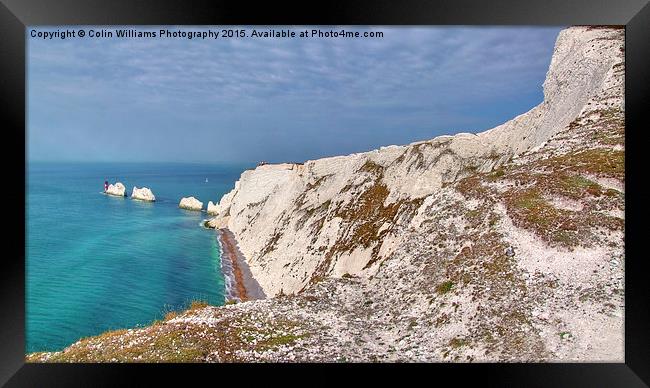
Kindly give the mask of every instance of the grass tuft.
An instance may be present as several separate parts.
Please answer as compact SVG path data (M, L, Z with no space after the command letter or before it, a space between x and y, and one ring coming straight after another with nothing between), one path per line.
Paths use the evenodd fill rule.
M451 281L445 281L437 286L436 288L436 292L439 294L445 294L451 291L454 285L455 284Z

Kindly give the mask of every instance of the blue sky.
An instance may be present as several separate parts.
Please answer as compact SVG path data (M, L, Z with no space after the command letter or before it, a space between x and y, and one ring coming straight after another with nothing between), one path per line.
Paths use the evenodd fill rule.
M321 38L299 39L97 39L87 38L46 40L28 37L28 120L27 139L29 160L77 161L167 161L190 162L247 161L299 161L374 149L383 145L407 143L460 132L477 132L488 129L532 108L543 100L542 86L560 27L433 27L411 28L395 27L345 28L349 30L383 30L384 38L334 39ZM185 30L200 30L204 27L181 27Z

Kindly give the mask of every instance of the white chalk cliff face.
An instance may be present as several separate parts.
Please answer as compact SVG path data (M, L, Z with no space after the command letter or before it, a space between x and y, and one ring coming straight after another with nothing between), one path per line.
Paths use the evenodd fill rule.
M185 197L180 200L179 207L183 209L190 210L199 211L202 209L203 203L197 199L193 197Z
M120 196L124 197L126 192L126 188L125 187L121 182L117 182L117 183L109 185L106 191L106 195L107 194L115 196Z
M147 187L137 188L137 186L134 186L131 196L131 198L138 200L153 202L156 200L155 196L152 191L148 188Z
M219 215L210 222L214 226L228 228L234 233L253 273L268 295L299 291L317 276L339 276L346 273L369 276L376 272L381 262L405 242L395 225L419 220L422 212L445 187L470 174L489 172L506 162L536 150L576 119L605 108L623 106L622 92L623 78L616 68L623 60L621 31L575 27L562 31L558 37L544 86L544 101L529 111L497 127L479 134L460 134L440 137L404 146L387 146L375 151L308 161L303 164L287 164L265 165L244 172L232 191L227 194L211 210Z

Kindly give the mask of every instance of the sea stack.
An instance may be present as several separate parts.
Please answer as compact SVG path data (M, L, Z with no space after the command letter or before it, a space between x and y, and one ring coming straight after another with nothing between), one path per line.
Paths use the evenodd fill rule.
M211 201L209 201L207 207L207 213L211 215L215 215L219 214L219 206Z
M154 202L156 200L155 196L152 191L148 188L147 187L137 188L137 186L134 186L131 197L134 199L144 201Z
M121 182L117 182L114 184L110 184L106 190L106 194L115 196L119 196L124 197L126 192L125 191L125 187Z
M202 209L203 203L197 199L193 197L184 197L180 200L179 207L180 208L188 210L200 211Z

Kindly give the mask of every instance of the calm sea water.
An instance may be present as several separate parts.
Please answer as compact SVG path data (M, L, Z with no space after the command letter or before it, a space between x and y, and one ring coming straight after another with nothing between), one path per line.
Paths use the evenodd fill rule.
M26 291L26 352L59 350L83 337L99 334L107 330L147 325L171 310L180 310L196 299L206 300L213 305L223 305L225 288L220 266L219 249L214 232L199 227L206 214L178 209L180 197L193 195L204 202L204 209L210 199L215 202L231 189L243 170L250 165L140 164L29 163L27 172ZM124 182L129 196L134 185L151 187L158 201L150 203L103 195L103 180Z

